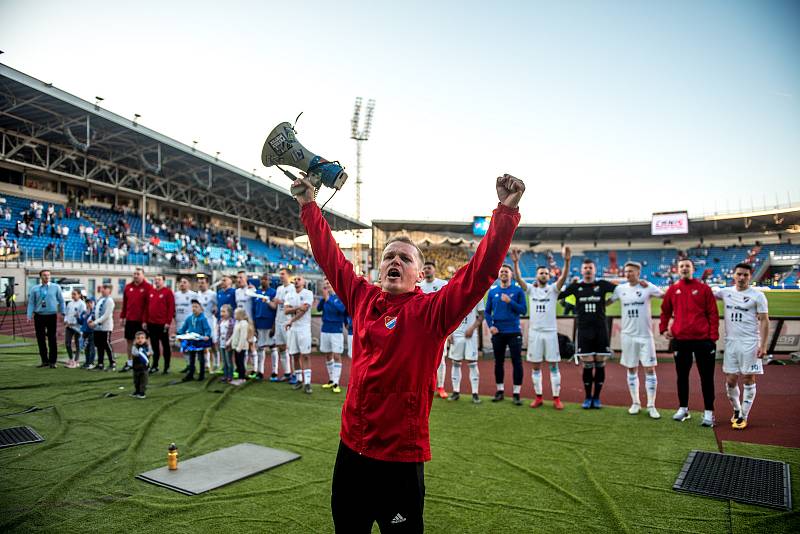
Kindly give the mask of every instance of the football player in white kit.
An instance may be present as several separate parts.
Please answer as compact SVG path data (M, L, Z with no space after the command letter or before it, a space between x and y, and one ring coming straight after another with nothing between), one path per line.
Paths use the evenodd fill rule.
M456 401L460 398L461 372L461 366L462 360L467 360L469 369L472 398L472 402L476 404L481 403L478 393L480 376L478 366L478 336L475 332L482 325L485 306L483 298L481 299L450 336L449 357L452 361L451 370L451 378L454 392L449 396L448 401Z
M536 269L536 279L533 284L528 285L522 278L519 263L521 250L511 250L511 258L514 264L515 281L528 296L530 316L526 360L532 363L532 379L536 396L529 407L537 408L543 405L543 391L541 366L543 361L547 361L549 366L554 409L563 410L563 405L560 399L560 387L561 377L559 367L560 356L556 318L558 297L569 273L571 257L571 249L566 245L562 251L564 262L560 275L554 284L548 284L550 277L550 269L544 265Z
M621 333L622 350L620 364L627 368L629 391L633 402L627 413L634 415L638 414L641 408L640 404L638 367L640 363L644 367L648 413L651 418L659 419L660 415L655 406L657 379L655 368L657 364L656 353L652 329L651 312L651 297L664 297L664 291L648 282L646 288L640 283L641 264L629 260L624 266L624 275L628 283L618 284L607 302L609 304L617 300L621 301L622 328Z
M305 280L300 274L294 277L294 289L287 292L284 304L284 310L288 318L283 328L288 331L287 342L289 352L294 360L295 376L299 378L297 383L293 385L294 390L302 388L306 394L312 394L310 361L311 343L311 308L314 298L312 292L305 288Z
M175 320L178 327L184 324L186 318L192 314L192 300L198 300L198 296L196 292L191 290L189 279L185 276L181 276L178 281L178 291L174 291L175 309ZM184 352L184 358L186 362L186 367L182 372L186 373L189 369L189 355ZM180 350L180 343L178 347Z
M280 284L276 289L276 294L273 300L277 305L276 312L274 342L282 359L284 368L284 373L283 378L271 377L271 381L276 381L287 382L293 386L296 382L295 376L292 373L291 360L287 346L287 339L288 331L284 328L288 319L284 310L284 305L287 293L294 290L290 280L290 275L288 269L282 267L279 271ZM273 374L278 375L278 363L273 356L272 366Z
M735 286L718 289L714 293L716 298L724 302L725 346L723 362L723 371L726 375L727 394L733 409L732 428L740 430L746 428L749 414L756 395L755 375L763 373L763 357L767 352L767 345L769 325L768 310L768 303L764 293L750 286L753 267L747 263L740 263L735 266L733 275ZM741 374L744 392L741 401L738 380Z
M447 284L446 280L439 279L435 277L436 273L436 269L435 262L429 260L424 263L423 269L424 279L418 284L424 293L430 293L438 291ZM442 360L437 370L437 393L441 399L447 399L448 395L444 388L444 383L446 375L446 355L447 349L445 344Z
M212 373L212 367L221 373L221 364L218 349L217 322L216 318L217 308L217 296L216 291L209 289L209 279L205 274L201 273L197 275L198 287L197 295L203 309L204 314L212 331L212 345L205 351L205 364L209 373Z

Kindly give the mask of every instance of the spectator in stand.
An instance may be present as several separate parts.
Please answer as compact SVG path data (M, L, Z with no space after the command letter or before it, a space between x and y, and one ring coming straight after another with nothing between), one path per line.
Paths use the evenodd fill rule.
M151 287L147 301L146 313L143 320L146 325L153 351L153 357L150 371L151 375L159 371L159 359L163 349L164 363L163 374L168 374L170 365L171 353L169 334L170 325L175 315L175 306L174 293L165 284L164 274L157 274L154 278L154 286Z
M57 354L57 313L65 313L65 305L62 292L58 285L50 282L51 274L49 270L43 270L39 272L40 283L32 287L28 295L27 312L27 318L34 321L35 330L41 363L38 367L56 368Z
M134 340L137 332L144 330L145 318L147 311L147 303L150 293L153 288L146 280L144 273L141 267L137 267L134 271L133 276L133 280L124 286L122 307L120 318L124 327L124 335L126 342L126 354L130 357ZM126 363L121 372L126 372L132 368L130 358Z

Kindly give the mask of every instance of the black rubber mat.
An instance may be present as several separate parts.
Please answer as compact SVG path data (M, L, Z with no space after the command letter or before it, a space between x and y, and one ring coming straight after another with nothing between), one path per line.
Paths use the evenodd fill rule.
M31 428L26 426L18 426L20 427L15 427L0 429L0 448L4 448L19 445L44 441L44 439L35 431Z
M694 450L690 452L673 487L674 490L711 497L734 500L743 503L788 510L792 510L790 473L789 465L783 462L748 457Z

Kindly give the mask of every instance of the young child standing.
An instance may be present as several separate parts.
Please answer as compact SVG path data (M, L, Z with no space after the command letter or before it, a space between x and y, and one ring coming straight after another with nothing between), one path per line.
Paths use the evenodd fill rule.
M80 340L81 336L80 325L80 315L85 311L86 306L78 289L73 289L71 293L71 299L66 305L66 310L64 315L65 329L65 341L68 357L66 367L71 368L77 368L80 355Z
M152 350L148 339L146 333L142 331L137 331L135 336L131 351L130 358L132 362L134 387L134 392L130 395L135 398L142 399L146 399L145 390L148 382L149 372L149 360L152 355Z
M228 383L233 380L233 351L231 347L231 341L235 325L235 321L232 316L232 307L228 304L224 304L220 310L220 319L217 324L217 335L219 346L219 354L222 360L223 370L223 377L220 381Z
M196 364L199 366L199 375L198 380L205 380L205 368L204 355L205 351L211 344L211 330L207 320L203 312L203 307L198 299L191 300L192 314L186 318L183 324L178 330L178 335L196 334L193 339L183 339L181 345L181 351L189 355L189 366L187 374L181 381L189 381L194 380L194 375Z
M251 337L251 325L246 312L243 308L237 308L234 315L236 320L233 332L230 341L230 348L235 353L236 371L239 377L231 382L234 385L240 385L245 382L246 371L245 366L245 361Z
M95 349L93 334L93 328L89 326L89 322L94 320L94 299L90 297L85 302L86 308L81 314L79 320L85 358L85 362L82 367L85 369L91 369L94 367Z

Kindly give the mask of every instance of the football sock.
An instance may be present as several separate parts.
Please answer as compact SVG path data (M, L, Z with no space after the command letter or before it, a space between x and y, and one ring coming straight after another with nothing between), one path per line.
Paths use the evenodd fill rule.
M629 390L633 405L634 404L640 404L639 387L640 386L638 373L636 369L629 369L627 377L628 381Z
M740 402L740 389L738 385L732 386L726 384L727 395L734 411L741 413L742 409Z
M478 364L477 362L469 362L469 370L471 389L472 393L474 394L478 393L479 385L479 380L480 378Z
M521 390L521 385L513 385L513 394L515 395L519 395Z
M303 382L303 370L301 369L296 369L294 372L295 377L298 383L299 382Z
M559 365L555 364L550 367L550 375L552 391L553 397L560 397L561 377Z
M595 362L594 387L594 393L593 398L599 399L605 376L605 362Z
M742 407L742 417L747 418L752 407L752 405L756 396L756 384L754 383L752 384L745 384L744 387Z
M303 372L303 382L306 386L311 384L311 375L312 373L311 369L305 369Z
M461 361L453 361L451 369L451 378L452 382L453 392L460 393L461 375Z
M437 388L443 388L446 374L446 364L443 357L437 370Z
M591 398L592 394L593 375L594 363L592 362L585 362L583 370L583 382L585 390L585 394L586 398Z
M332 368L333 372L333 376L332 380L337 386L340 382L342 369L342 363L334 361Z
M255 366L255 371L263 375L266 357L266 351L260 351L255 356L257 364Z
M284 350L283 356L283 360L284 370L285 374L291 374L292 371L291 360L288 350Z
M645 380L646 384L647 404L648 407L652 407L655 406L656 395L657 389L657 376L655 372L651 374L646 374Z
M326 367L329 379L329 381L333 382L333 360L326 360Z
M279 372L279 353L277 349L273 347L271 350L271 365L272 373L277 375Z
M542 395L542 376L541 369L534 369L532 372L532 379L534 387L535 393L538 397Z
M501 392L505 391L504 390L504 385L503 383L500 383L496 384L496 391Z

